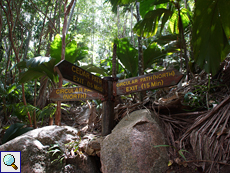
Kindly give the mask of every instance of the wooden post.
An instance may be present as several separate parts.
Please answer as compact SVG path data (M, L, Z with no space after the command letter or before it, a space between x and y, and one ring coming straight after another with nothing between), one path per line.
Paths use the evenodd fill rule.
M112 77L104 77L103 79L108 82L107 94L105 100L104 99L102 110L103 108L102 121L102 136L106 136L106 135L110 134L114 126L114 104L113 87L113 82L114 78Z

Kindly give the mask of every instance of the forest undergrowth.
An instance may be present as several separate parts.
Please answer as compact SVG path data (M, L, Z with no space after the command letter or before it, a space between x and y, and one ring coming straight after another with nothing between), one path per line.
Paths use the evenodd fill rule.
M159 118L165 133L168 145L167 145L170 157L168 165L168 172L223 172L230 169L229 159L230 135L230 103L229 78L230 70L229 61L227 60L222 64L222 69L214 78L209 78L207 74L202 71L198 75L193 75L189 82L182 82L175 86L146 92L146 95L142 103L139 99L138 94L134 94L127 96L120 96L116 98L115 111L115 119L116 123L135 110L144 109L149 109ZM83 134L92 133L100 136L101 128L101 108L96 109L96 103L82 105L73 105L67 109L70 111L62 111L62 125L66 125L75 127L81 130ZM84 124L79 124L75 117L85 113L89 115L88 125L86 129ZM17 117L12 117L1 126L5 126L18 122ZM47 126L49 122L49 118L45 118L43 122L38 121L38 127ZM92 109L87 112L84 112L88 109ZM2 138L4 131L1 131Z
M188 171L197 172L228 172L230 169L229 159L230 133L230 122L229 118L230 114L230 103L229 78L230 70L229 61L227 60L222 64L222 68L217 75L210 79L207 74L202 72L198 75L194 75L190 81L176 87L165 88L152 92L148 92L143 102L139 102L136 96L125 100L123 104L118 105L115 109L117 121L118 121L133 111L140 109L150 109L160 119L165 132L168 144L170 159L168 172L184 172Z

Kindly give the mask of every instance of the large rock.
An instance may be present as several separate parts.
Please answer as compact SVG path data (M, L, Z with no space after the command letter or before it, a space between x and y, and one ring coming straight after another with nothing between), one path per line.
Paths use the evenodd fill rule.
M75 173L96 173L100 170L96 168L96 164L93 158L83 154L79 155L74 155L68 158L65 154L64 164L58 161L55 165L51 164L51 161L55 159L52 156L48 151L52 144L58 144L61 152L62 150L64 155L66 151L65 143L66 144L70 142L79 140L78 131L77 129L67 126L48 126L41 128L32 130L0 146L0 151L21 151L21 171L24 173L41 173L45 172L50 173L70 172Z
M102 171L104 173L158 173L165 172L167 168L167 164L169 160L166 148L164 147L153 147L157 145L162 145L166 144L165 138L163 133L156 119L153 114L151 114L149 110L140 110L132 113L130 115L123 118L114 129L110 135L106 136L102 143L100 157L101 157Z

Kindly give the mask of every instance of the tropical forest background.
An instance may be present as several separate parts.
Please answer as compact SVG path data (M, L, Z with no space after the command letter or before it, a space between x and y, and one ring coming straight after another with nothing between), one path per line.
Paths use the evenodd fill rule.
M229 10L230 0L68 0L0 0L0 114L1 122L0 126L4 132L11 124L11 118L16 117L20 122L37 129L37 122L49 118L49 124L61 125L61 109L66 109L71 104L58 102L52 102L48 97L53 88L64 87L73 87L74 85L62 80L54 70L55 64L64 59L101 77L112 76L122 79L164 70L174 68L184 74L183 80L177 87L189 86L192 82L192 88L183 91L183 106L190 106L189 111L208 111L221 104L224 99L228 97L228 80L227 71L230 48L230 14ZM221 96L212 97L212 92L221 91L220 86L225 89ZM141 93L138 98L142 102L147 93ZM102 102L94 100L94 104L99 108ZM225 122L221 132L229 127ZM227 117L221 119L221 122L228 121ZM219 128L220 119L215 119ZM154 95L160 90L153 90ZM135 96L122 97L129 99ZM194 129L202 123L193 127Z

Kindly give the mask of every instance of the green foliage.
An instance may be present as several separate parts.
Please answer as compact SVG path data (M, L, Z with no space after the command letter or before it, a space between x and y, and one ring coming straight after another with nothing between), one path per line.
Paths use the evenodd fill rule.
M44 118L49 117L53 117L53 116L55 113L57 108L57 104L55 103L49 103L48 105L43 108L43 109L38 111L37 113L38 117L38 119L42 121L42 124L44 119ZM62 103L61 104L61 109L62 109L68 112L68 110L64 107L70 107L70 105Z
M160 8L162 8L162 7L162 3L165 8L166 8L168 2L170 2L170 0L144 0L140 1L140 14L142 17L143 19L144 17L149 11L154 10L155 5L157 9L159 6L160 5L161 5Z
M204 1L198 0L200 1L196 1L195 6L196 6L194 16L193 33L192 33L194 49L195 58L195 62L203 69L208 73L216 74L219 68L221 61L226 58L226 56L230 51L230 47L228 41L230 37L230 23L229 19L230 15L228 8L230 5L230 0L220 0L214 1L212 0L208 1Z
M179 25L178 20L179 22L178 18L179 19L178 11L174 11L170 19L169 20L169 30L172 34L174 33L179 34ZM190 24L190 20L191 16L192 15L190 11L184 8L183 7L180 11L180 15L182 20L183 28L185 28Z
M156 42L152 42L154 43L150 44L144 52L144 67L145 69L150 68L151 68L151 65L158 62L160 60L164 59L166 55L166 53L163 53L161 49L157 43Z
M53 160L52 159L51 164L56 164L54 163L60 162L62 165L63 163L64 158L65 160L65 155L63 150L61 148L58 142L55 142L57 143L50 145L52 146L48 149L48 153L51 153L51 156Z
M69 143L65 144L65 146L66 146L68 150L73 150L73 152L78 152L79 150L79 145L81 141L81 136L80 139L77 141L73 141Z
M203 108L201 107L205 106L205 102L203 102L205 97L205 96L204 94L201 98L200 95L192 93L193 92L189 92L185 94L184 98L184 102L187 106L188 105L192 107L195 107L195 109L199 108Z
M87 71L93 73L91 72L98 74L96 75L108 76L108 71L105 69L101 67L98 67L92 64L90 64L86 65L80 67Z
M52 82L56 83L58 79L57 78L57 74L54 70L55 63L55 59L48 57L44 57L40 56L27 60L25 60L17 64L18 67L22 68L26 68L28 69L24 72L20 74L20 78L19 82L21 83L25 83L35 79L37 79L43 76L47 76Z
M72 63L76 62L76 60L80 60L84 58L87 54L87 47L81 47L78 49L77 45L77 41L74 39L68 36L67 36L66 40L65 55L65 60L66 60ZM55 63L57 63L61 61L62 45L62 39L60 35L58 33L55 37L54 41L51 44L50 52L51 56L51 57L55 59Z
M162 28L165 23L171 16L173 12L167 9L161 8L158 9L149 11L142 20L138 22L135 26L133 30L134 30L139 36L148 37L146 38L154 36L157 32L159 22L162 16Z
M102 68L106 71L107 75L105 76L111 76L112 74L112 57L110 57L108 58L103 60L102 59L100 64L101 68ZM125 72L124 68L123 68L121 63L117 60L116 62L117 64L117 76L119 79L123 79L125 75L124 72Z
M152 68L152 65L161 61L168 55L178 51L177 45L176 47L177 42L170 43L172 39L173 40L177 38L176 36L174 37L170 36L166 37L165 35L164 39L166 39L166 41L162 43L163 50L160 45L155 42L153 42L147 47L148 48L143 50L144 62L144 70L149 69L147 68ZM117 44L117 56L118 58L121 62L125 70L129 77L132 77L137 76L138 62L138 50L132 46L127 38L123 38L118 40L116 40ZM168 45L166 46L163 45Z
M15 84L9 85L11 86L6 86L6 89L5 89L3 84L0 80L0 94L2 98L2 96L6 97L12 93L17 87L17 85Z
M3 144L10 140L11 140L29 131L33 129L32 127L25 127L25 124L20 123L16 123L16 124L11 125L6 131L2 139L2 142Z
M31 116L34 111L38 111L39 109L28 103L26 107L22 102L18 102L20 103L15 103L6 105L6 107L8 110L9 111L10 111L12 116L15 116L20 120L24 122L27 122L28 120L27 113L30 112Z
M167 21L169 21L168 27L170 32L173 34L179 34L179 25L178 21L179 17L178 11L173 7L172 9L168 9L167 5L164 3L169 1L171 6L175 5L169 0L160 0L158 1L152 1L154 2L148 1L144 1L142 5L146 8L140 8L140 9L143 19L136 24L134 28L134 31L140 36L146 37L150 37L154 36L157 32L159 23L161 23L160 28L160 34L162 33L163 29L164 28ZM182 20L183 28L187 27L190 23L190 21L192 14L188 9L182 8L180 10L180 15ZM153 5L157 6L156 7L156 9L148 10L147 9Z
M118 58L124 66L127 74L131 74L131 76L135 76L137 75L138 65L137 67L138 61L138 50L136 49L132 46L127 38L123 38L119 40L118 39L114 41L117 43L117 56Z
M62 164L64 164L63 160L64 162L69 156L70 151L72 151L78 154L82 154L79 150L79 145L81 141L81 136L80 139L77 141L72 141L64 145L64 147L61 147L59 143L57 142L56 141L54 145L53 143L49 149L48 148L48 153L51 153L51 158L52 156L51 160L52 158L51 164L55 164L56 163L57 165L59 161Z
M186 93L184 97L184 102L183 104L187 105L194 108L194 110L199 109L208 109L213 105L209 105L209 96L212 92L216 92L217 88L221 86L226 86L219 83L216 84L206 85L194 85L194 87L195 89L191 92ZM212 98L212 100L216 103L218 103L216 98Z

